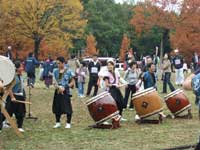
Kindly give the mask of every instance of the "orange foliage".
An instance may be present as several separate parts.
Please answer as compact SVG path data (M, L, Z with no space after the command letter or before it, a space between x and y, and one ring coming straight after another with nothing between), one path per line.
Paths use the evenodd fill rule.
M127 51L128 51L130 44L130 39L126 36L128 35L124 34L121 45L120 52L120 60L122 63L125 59L126 50Z
M86 56L91 56L97 54L98 54L99 49L98 51L96 48L96 42L95 37L91 34L87 36L87 42L86 40L87 44L86 50L84 54Z
M199 9L200 5L200 1L198 0L185 0L182 8L179 20L179 25L178 23L176 27L176 31L171 37L171 42L174 48L179 48L181 52L184 56L188 56L186 58L191 60L192 55L194 51L200 54L200 11Z
M172 29L175 27L176 21L177 19L175 14L172 10L170 11L167 9L169 4L168 3L169 0L153 0L151 1L146 1L142 3L139 3L134 9L134 13L133 17L130 22L135 28L136 32L139 33L147 31L153 27L154 26L156 26L167 29ZM171 0L172 1L177 1L175 0ZM160 2L160 3L157 2L161 1ZM158 5L159 3L159 7Z

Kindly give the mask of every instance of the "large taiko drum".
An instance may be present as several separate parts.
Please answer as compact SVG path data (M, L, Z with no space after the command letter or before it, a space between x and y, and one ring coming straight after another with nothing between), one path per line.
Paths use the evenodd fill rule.
M181 113L186 110L187 110L191 108L191 105L188 99L183 92L183 90L178 89L174 91L173 92L168 94L168 95L164 97L165 103L166 101L167 106L171 112L172 113L176 116L177 115Z
M111 93L105 92L103 92L98 95L92 98L87 101L86 100L86 104L88 108L89 112L91 116L95 122L96 124L100 124L110 119L111 119L116 116L119 115L119 111L118 111L116 102L110 94Z
M15 67L11 60L8 58L4 56L0 55L0 77L3 81L3 85L6 86L12 82L14 78L15 74Z
M146 118L159 113L159 112L163 111L161 100L161 99L158 94L155 88L149 88L142 91L135 93L132 98L132 101L135 107L135 109L137 113L140 117L142 119Z

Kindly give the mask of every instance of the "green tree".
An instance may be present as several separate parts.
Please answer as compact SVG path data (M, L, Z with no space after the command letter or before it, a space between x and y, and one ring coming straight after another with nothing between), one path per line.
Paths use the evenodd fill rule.
M130 18L131 20L132 14L132 5L124 4L117 4L112 0L92 0L85 4L85 8L86 14L88 20L88 24L86 29L86 33L91 33L96 37L97 45L97 49L101 50L100 51L100 54L106 56L118 56L124 32L127 36L132 37L128 35L133 35L133 29L129 23Z

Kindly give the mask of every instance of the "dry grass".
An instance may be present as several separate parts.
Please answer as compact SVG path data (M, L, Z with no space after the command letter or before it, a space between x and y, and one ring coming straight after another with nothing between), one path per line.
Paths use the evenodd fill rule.
M124 111L124 116L129 121L121 123L122 127L120 129L112 130L90 129L86 126L93 124L93 121L89 115L86 105L84 103L87 98L81 100L76 97L76 91L74 91L74 95L72 101L74 110L71 129L64 129L65 120L66 120L64 115L62 119L62 128L58 129L53 129L52 127L55 122L51 109L52 105L53 88L49 89L50 90L44 89L44 83L38 82L32 92L32 102L31 111L33 115L39 118L37 121L26 119L24 123L25 133L25 138L21 139L18 138L11 129L4 129L0 134L0 150L67 150L75 150L79 149L88 150L86 149L94 150L119 150L123 149L130 150L151 150L167 148L182 145L193 144L197 142L200 131L199 122L197 114L197 109L194 103L194 95L190 92L186 92L186 94L189 98L192 105L193 120L178 120L166 119L163 124L157 125L139 125L135 123L133 119L136 111L130 111L128 110ZM169 112L164 103L164 111L167 115ZM159 91L161 91L161 84L159 84ZM164 95L160 94L162 98Z

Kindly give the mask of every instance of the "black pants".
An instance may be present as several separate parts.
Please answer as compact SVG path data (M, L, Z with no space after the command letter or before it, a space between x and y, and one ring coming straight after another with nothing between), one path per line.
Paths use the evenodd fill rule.
M14 113L17 121L17 126L18 128L22 128L23 123L24 119L24 116ZM3 121L6 119L4 115L1 113L0 114L0 130L1 130L3 125ZM13 116L13 112L8 111L8 113L10 116L11 118Z
M87 92L87 96L89 96L91 92L93 85L94 87L94 91L93 96L96 96L98 91L98 87L97 83L98 79L98 76L90 76L88 86Z
M67 114L67 123L71 123L72 114ZM56 120L56 122L60 122L61 114L55 114Z
M35 81L35 73L31 72L27 72L27 78L28 76L27 85L30 86L31 86L31 83L34 87Z
M124 103L124 108L127 108L127 106L129 98L130 93L131 93L131 97L132 99L132 95L136 92L136 86L134 85L129 85L127 86L129 87L125 88L125 92ZM133 104L131 99L130 103L129 108L133 108Z
M174 91L175 91L175 89L170 80L171 76L171 72L166 72L164 75L163 89L163 93L167 93L167 84L168 84L171 91L171 92Z

